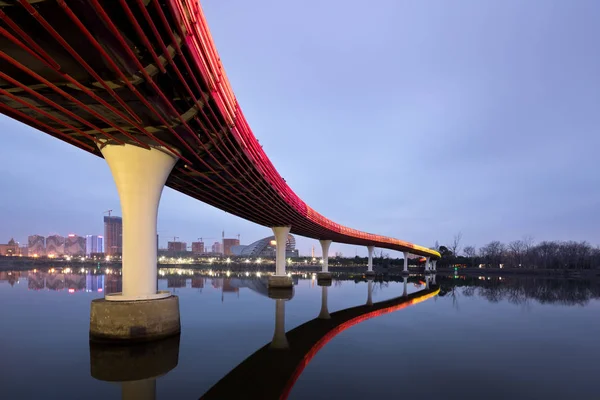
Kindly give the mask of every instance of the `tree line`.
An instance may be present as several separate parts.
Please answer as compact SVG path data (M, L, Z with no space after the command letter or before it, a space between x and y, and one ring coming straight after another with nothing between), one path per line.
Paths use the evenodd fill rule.
M600 247L595 247L585 241L543 241L536 244L531 237L513 241L507 244L497 241L493 241L479 248L472 246L466 246L461 249L461 242L462 236L459 232L454 238L450 245L437 247L442 257L437 266L463 265L469 267L476 267L480 265L490 268L553 269L579 270L586 269L600 269Z

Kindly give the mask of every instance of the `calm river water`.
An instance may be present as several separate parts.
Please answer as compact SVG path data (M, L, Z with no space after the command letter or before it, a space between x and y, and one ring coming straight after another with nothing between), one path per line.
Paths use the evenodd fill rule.
M270 385L289 399L575 399L594 399L598 398L598 360L600 356L600 284L596 282L525 278L472 278L436 276L441 291L427 299L423 277L410 276L405 300L384 301L403 296L403 280L368 282L357 276L333 281L330 287L322 288L310 273L298 275L291 301L269 299L263 279L250 274L212 276L180 270L161 271L159 289L169 289L179 296L182 326L181 337L150 347L112 349L91 347L88 338L90 300L121 289L118 273L103 275L42 271L0 272L0 385L3 399L59 398L64 399L178 399L219 398L219 393L236 393L234 398L249 398L258 385ZM286 350L262 348L273 340L277 311L287 335L277 338L279 345L291 347ZM227 380L237 373L247 378L233 389ZM328 323L316 318L330 312ZM236 367L254 353L245 366ZM360 305L352 311L336 312Z

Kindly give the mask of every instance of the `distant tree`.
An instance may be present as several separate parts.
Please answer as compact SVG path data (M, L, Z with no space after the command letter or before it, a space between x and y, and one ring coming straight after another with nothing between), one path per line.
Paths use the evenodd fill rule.
M454 255L454 256L458 257L460 250L460 244L462 237L462 232L458 232L458 233L454 235L453 240L449 247L449 249Z
M472 267L475 261L475 258L477 254L477 251L475 247L473 246L466 246L463 251L466 257L470 259L470 261L471 267Z

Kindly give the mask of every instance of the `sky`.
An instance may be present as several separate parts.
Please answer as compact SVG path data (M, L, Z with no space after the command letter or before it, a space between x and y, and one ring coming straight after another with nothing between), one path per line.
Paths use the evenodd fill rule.
M528 235L537 240L586 240L595 245L600 244L600 78L600 1L518 0L489 1L471 0L378 0L370 2L347 0L228 0L206 0L201 3L229 79L248 122L270 159L295 192L310 206L336 222L365 231L392 236L426 246L449 243L457 232L463 232L462 244L480 246L494 240L507 242ZM120 215L118 194L105 161L13 120L0 115L0 244L13 237L24 243L30 234L103 234L102 215L106 209ZM159 210L158 227L162 248L169 237L189 242L200 238L233 237L240 233L243 245L272 234L270 229L245 221L165 187ZM329 250L350 256L367 254L365 248L334 243ZM308 255L312 246L321 254L317 240L297 238L299 253Z

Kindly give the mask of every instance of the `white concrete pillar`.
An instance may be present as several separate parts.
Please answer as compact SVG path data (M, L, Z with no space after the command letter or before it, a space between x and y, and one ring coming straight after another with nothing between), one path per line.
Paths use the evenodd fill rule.
M403 271L404 273L408 273L408 258L409 254L408 252L404 252L404 266Z
M368 246L368 272L372 272L373 270L373 259L372 261L373 256L374 246Z
M285 299L276 299L275 326L274 335L272 341L270 345L271 348L282 349L288 348L289 346L285 332Z
M426 289L429 289L430 287L430 276L428 275L425 276L426 282Z
M432 263L432 269L433 271L437 271L437 260L433 260Z
M373 282L370 278L368 281L368 292L367 305L371 306L373 305L372 296Z
M322 260L323 258L322 272L328 272L328 256L329 248L332 242L331 240L320 240L320 242L322 249Z
M403 277L403 295L401 296L406 297L408 293L407 292L407 277Z
M109 166L118 191L121 205L123 229L122 245L122 295L106 296L107 300L123 301L128 300L146 300L170 296L170 293L157 293L157 216L159 203L163 188L168 177L177 160L178 156L158 147L149 150L132 145L109 145L99 148Z
M279 227L272 227L275 236L276 244L276 269L275 276L286 276L286 244L287 240L291 227L289 226L281 226Z
M432 284L435 285L436 285L436 274L433 274L432 277Z
M322 286L322 299L321 308L320 312L318 316L319 319L329 319L331 318L328 310L328 287L326 286Z
M426 257L425 268L425 270L426 272L430 270L430 257Z

